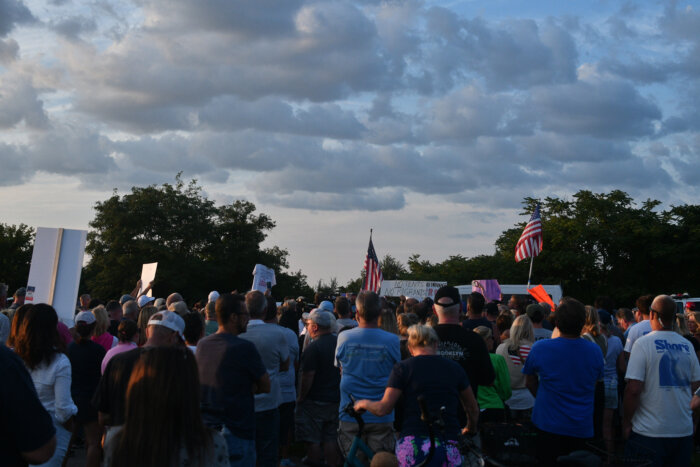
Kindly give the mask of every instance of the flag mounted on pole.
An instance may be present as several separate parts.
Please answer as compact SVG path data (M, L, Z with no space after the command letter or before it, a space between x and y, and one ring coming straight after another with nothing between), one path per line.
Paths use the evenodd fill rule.
M539 254L542 250L543 242L542 230L539 204L538 204L529 221L525 227L516 245L515 254L515 259L517 263L526 258L533 258Z
M367 290L379 293L383 279L379 262L372 241L372 231L371 229L369 244L364 266L365 275L363 283L362 290Z

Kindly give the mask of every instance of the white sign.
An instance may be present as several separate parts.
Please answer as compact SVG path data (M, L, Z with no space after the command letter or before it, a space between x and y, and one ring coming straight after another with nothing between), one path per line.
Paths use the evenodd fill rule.
M275 273L273 269L267 267L261 264L256 264L252 274L254 275L253 284L251 290L258 290L262 292L272 288L272 286L276 285Z
M141 287L139 291L139 295L147 287L149 283L155 279L158 262L154 263L149 263L143 264L142 268L141 279ZM149 289L147 296L152 298L152 291Z
M433 299L435 294L440 287L447 285L447 282L431 281L414 281L392 280L383 280L379 296L397 297L403 295L407 297L412 297L418 299L429 298Z
M58 228L49 228L37 227L28 281L26 303L46 303L52 305L56 311L60 320L68 326L72 326L77 302L78 291L83 262L87 231L81 230L74 230Z

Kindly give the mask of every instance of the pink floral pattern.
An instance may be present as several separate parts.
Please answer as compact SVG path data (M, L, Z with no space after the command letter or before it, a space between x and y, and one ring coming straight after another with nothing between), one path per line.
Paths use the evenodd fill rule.
M395 451L398 461L400 467L412 467L421 462L426 458L429 453L430 447L430 441L428 437L405 436L398 440ZM429 465L431 467L460 467L462 464L462 458L457 445L456 441L449 440L445 442L437 438L434 455Z

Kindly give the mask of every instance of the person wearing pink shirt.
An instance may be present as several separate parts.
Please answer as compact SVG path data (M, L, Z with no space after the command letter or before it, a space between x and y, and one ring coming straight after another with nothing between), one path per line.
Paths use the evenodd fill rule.
M137 324L131 320L125 319L119 323L117 335L119 340L118 344L114 347L107 351L101 365L101 372L103 374L111 358L120 353L126 352L137 347L137 343L139 336L139 332Z

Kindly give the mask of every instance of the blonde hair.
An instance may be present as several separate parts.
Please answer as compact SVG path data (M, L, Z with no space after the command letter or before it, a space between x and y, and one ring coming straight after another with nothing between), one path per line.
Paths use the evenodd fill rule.
M146 330L148 326L148 322L153 315L158 311L157 307L151 305L147 305L140 310L137 322L137 326L139 331L139 345L141 345L145 342L147 338L146 334Z
M99 305L91 310L91 313L95 316L96 320L96 324L93 333L94 336L99 336L105 333L109 327L110 321L108 313L103 305Z
M439 339L435 330L427 325L416 324L408 328L408 344L412 347L431 347L437 345Z
M511 326L509 336L509 343L508 348L513 351L517 350L523 343L532 344L534 341L534 329L530 318L526 315L521 315L516 318Z
M392 309L383 309L380 314L379 318L378 323L379 328L394 334L399 335L399 329L397 323L396 317Z
M582 335L588 333L597 338L601 333L600 321L598 312L593 306L587 305L585 306L586 314L586 320L581 332Z

